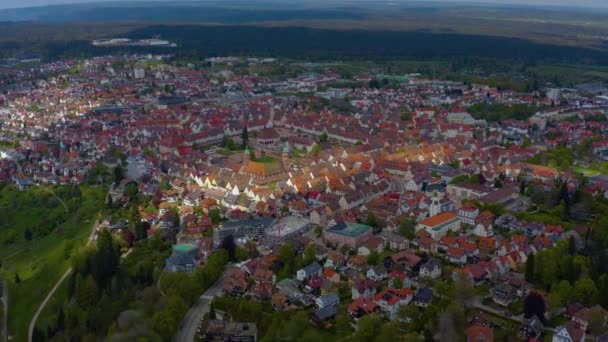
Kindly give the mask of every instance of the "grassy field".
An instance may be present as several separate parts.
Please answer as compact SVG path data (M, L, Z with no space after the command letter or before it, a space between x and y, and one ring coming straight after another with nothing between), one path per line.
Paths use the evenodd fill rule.
M35 187L21 192L10 186L0 190L0 208L7 219L8 226L0 226L0 232L6 238L11 233L13 242L8 244L5 238L0 252L2 263L1 271L9 283L10 294L9 303L9 329L15 341L25 341L27 337L27 328L34 313L39 305L55 283L69 266L69 258L72 250L85 243L90 233L90 229L99 211L106 192L105 188L84 186L80 187L81 196L77 198L64 197L65 191L60 187ZM28 242L25 231L34 227L45 228L44 224L54 225L49 229L52 233L40 238L34 237ZM66 203L65 207L50 193L59 193L59 197ZM59 221L44 219L62 217ZM63 215L67 206L68 211Z
M594 79L604 79L608 78L608 67L602 66L580 65L540 65L533 67L533 70L540 75L548 79L551 79L557 76L558 78L566 80L570 83L576 84L577 83L587 82Z
M254 161L261 163L273 163L277 162L277 159L269 156L263 156L256 158L256 160Z
M574 167L574 171L575 171L582 174L587 177L593 176L599 174L599 172L598 171L593 169L587 168L580 166L576 166Z
M47 304L37 320L37 328L44 332L47 326L55 320L58 312L68 300L68 284L69 276L58 288L57 290L47 303Z

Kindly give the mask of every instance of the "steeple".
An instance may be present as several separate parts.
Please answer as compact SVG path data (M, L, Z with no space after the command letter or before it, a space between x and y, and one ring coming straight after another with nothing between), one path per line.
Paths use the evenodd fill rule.
M246 166L247 166L250 160L251 156L251 154L248 148L248 146L246 146L243 155L243 165Z
M286 142L282 150L282 161L284 166L287 166L289 161L290 151L289 143L287 142Z
M429 216L432 217L440 213L441 213L441 206L440 202L441 198L437 192L434 192L431 198L431 204L429 210Z

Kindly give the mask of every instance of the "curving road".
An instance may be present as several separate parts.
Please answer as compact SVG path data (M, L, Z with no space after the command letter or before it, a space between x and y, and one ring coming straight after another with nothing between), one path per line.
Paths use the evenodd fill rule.
M32 342L33 332L36 325L36 321L43 310L56 291L59 287L72 272L72 267L70 267L57 282L43 301L35 313L30 323L28 331L28 341ZM96 236L96 232L99 224L100 213L96 219L88 239L87 245L95 241Z
M173 342L190 342L194 341L198 327L203 318L205 313L209 312L210 308L209 304L213 298L221 294L227 272L231 268L227 267L217 281L199 297L197 301L190 309L182 321L177 333L173 338Z

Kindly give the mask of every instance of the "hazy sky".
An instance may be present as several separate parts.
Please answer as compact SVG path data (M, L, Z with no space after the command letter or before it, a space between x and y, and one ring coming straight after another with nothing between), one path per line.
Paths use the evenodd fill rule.
M434 0L432 1L447 2L466 2L489 3L499 4L502 3L508 3L532 5L552 5L565 6L588 7L608 7L608 0ZM22 7L41 6L54 4L98 2L109 0L0 0L0 9L5 8L15 8ZM149 0L134 0L137 1L151 1ZM287 2L296 0L284 0ZM392 0L396 2L401 0Z

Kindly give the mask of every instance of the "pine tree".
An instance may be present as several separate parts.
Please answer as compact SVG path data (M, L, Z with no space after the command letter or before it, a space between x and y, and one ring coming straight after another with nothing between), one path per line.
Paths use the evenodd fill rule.
M32 232L29 228L27 229L26 229L24 233L24 237L26 241L31 241L32 239Z
M568 241L568 246L569 254L573 255L576 254L576 244L574 239L575 238L571 236Z
M247 126L246 125L243 129L242 134L242 140L241 147L244 149L249 145L248 142L249 137L248 132Z
M60 332L64 330L65 328L65 314L63 309L60 309L57 320L56 326L56 330Z
M216 318L216 314L213 303L210 304L209 319L211 320L215 320Z
M530 254L526 262L525 273L525 280L528 282L533 282L534 278L535 266L535 262L534 258L535 258L534 254Z

